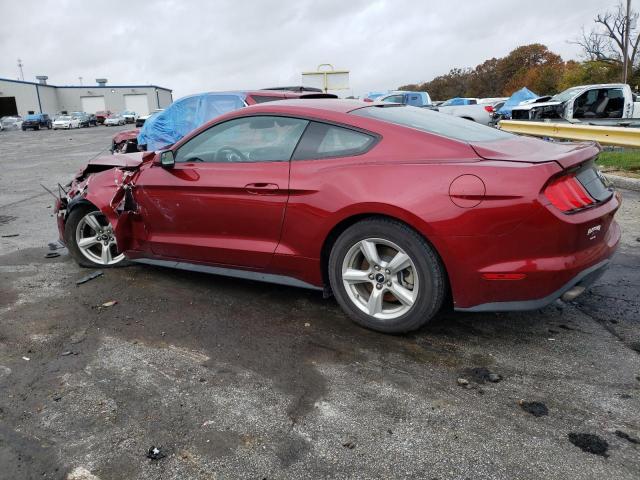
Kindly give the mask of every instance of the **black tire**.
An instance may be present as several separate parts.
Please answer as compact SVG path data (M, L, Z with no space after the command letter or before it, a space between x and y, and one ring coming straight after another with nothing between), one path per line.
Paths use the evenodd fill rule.
M40 130L40 126L38 125L39 126L35 126L34 129L36 130Z
M116 264L110 265L103 264L92 261L83 255L76 242L76 229L79 223L87 214L99 210L91 204L84 204L78 206L71 211L65 225L64 236L64 242L73 258L80 266L88 268L115 268L130 265L126 259Z
M342 309L357 323L367 328L386 333L401 333L419 329L435 316L442 306L445 297L447 285L445 270L439 257L435 251L423 237L404 223L390 219L377 217L361 221L351 226L340 235L333 246L329 259L328 272L331 288ZM416 300L409 311L398 317L391 319L379 319L362 311L349 297L342 280L342 264L348 252L354 245L367 238L376 238L388 240L402 248L413 262L420 278Z

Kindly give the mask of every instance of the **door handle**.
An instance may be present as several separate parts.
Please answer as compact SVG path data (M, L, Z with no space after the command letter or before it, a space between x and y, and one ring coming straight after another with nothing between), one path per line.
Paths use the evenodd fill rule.
M246 185L245 186L245 190L249 193L259 195L271 195L279 193L279 185L272 183L251 183Z

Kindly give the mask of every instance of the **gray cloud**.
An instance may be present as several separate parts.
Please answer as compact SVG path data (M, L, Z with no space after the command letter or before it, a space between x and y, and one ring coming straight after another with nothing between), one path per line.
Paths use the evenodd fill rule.
M472 66L490 57L502 56L518 45L535 42L544 43L566 59L579 57L579 48L567 42L578 35L583 25L590 26L596 13L615 5L616 0L538 0L535 5L521 0L445 1L405 0L298 0L294 2L263 0L171 1L131 1L111 0L102 2L66 1L47 2L2 0L0 8L4 25L0 31L0 77L17 78L16 58L24 61L25 79L33 80L35 75L47 74L52 84L77 84L80 75L86 85L98 77L107 77L112 84L153 83L174 89L174 98L200 91L255 88L301 83L300 73L327 62L351 71L351 85L354 93L394 88L401 84L427 80L454 67Z

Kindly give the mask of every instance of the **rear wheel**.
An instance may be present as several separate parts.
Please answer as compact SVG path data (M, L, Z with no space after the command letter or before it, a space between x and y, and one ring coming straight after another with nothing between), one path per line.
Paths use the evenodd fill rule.
M113 230L105 215L91 205L82 205L75 208L70 214L65 226L64 238L70 253L80 266L104 268L119 266L125 262L125 256L119 251Z
M439 258L433 249L419 234L403 223L388 219L375 218L358 222L341 234L334 245L329 260L329 278L333 292L342 308L354 321L368 328L390 333L411 331L421 327L435 315L442 305L445 294L445 273Z

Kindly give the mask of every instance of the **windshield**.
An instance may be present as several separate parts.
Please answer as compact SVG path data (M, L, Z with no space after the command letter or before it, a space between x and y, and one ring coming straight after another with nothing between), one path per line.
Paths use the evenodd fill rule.
M416 107L398 105L386 107L365 107L351 112L352 114L375 119L411 128L465 142L475 142L499 140L513 138L512 134L476 123L468 120Z
M25 116L26 121L27 120L38 120L40 119L40 115L32 114Z
M553 96L550 100L551 101L566 102L581 91L583 90L583 87L573 87L557 94Z
M71 120L73 118L70 116L63 115L58 118L58 120L67 121Z

